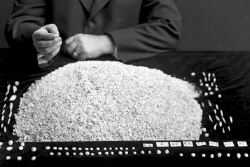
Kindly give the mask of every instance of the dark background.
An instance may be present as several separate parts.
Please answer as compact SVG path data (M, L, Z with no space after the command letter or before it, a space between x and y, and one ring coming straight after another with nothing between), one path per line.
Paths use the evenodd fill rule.
M183 17L183 35L182 40L180 46L180 50L203 51L250 51L250 0L175 0L175 1L181 12ZM4 35L4 27L7 19L11 12L13 3L14 0L1 0L0 5L0 48L8 47Z

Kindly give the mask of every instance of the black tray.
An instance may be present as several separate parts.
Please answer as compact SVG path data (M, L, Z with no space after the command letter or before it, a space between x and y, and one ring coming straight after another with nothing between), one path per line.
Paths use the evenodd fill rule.
M21 143L15 142L18 138L12 134L12 128L15 121L13 116L17 111L20 98L24 92L26 92L31 83L61 66L75 61L60 54L55 61L48 67L43 69L37 68L35 59L26 51L15 51L8 49L1 49L0 54L0 111L1 115L0 126L0 164L9 166L10 165L52 166L61 165L89 165L99 164L108 166L114 164L146 164L167 164L171 163L186 166L188 162L195 164L208 164L211 162L214 164L230 164L234 162L238 164L247 164L250 160L250 130L250 53L246 52L168 52L149 59L139 60L127 63L139 66L144 66L159 69L165 73L188 81L194 84L202 90L202 95L196 99L203 109L203 117L202 121L203 131L199 141L114 141L92 142L64 142L38 143L25 143L23 150L19 150ZM115 61L112 58L107 56L98 60L104 60ZM18 98L14 101L10 101L13 94ZM17 87L17 92L13 92L13 87ZM32 146L37 149L32 151ZM9 109L12 104L13 106L12 110Z

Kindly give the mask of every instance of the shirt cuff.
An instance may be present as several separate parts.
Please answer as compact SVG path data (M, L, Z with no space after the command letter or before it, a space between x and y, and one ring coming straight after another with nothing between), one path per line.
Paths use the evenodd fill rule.
M115 47L115 51L114 49L113 57L118 60L120 60L118 56L118 50L116 45Z
M45 56L41 54L37 54L37 57L38 65L40 68L44 68L49 66L53 61L54 59L55 61L55 57L57 56L52 57L54 58L51 58L47 56Z
M114 53L112 55L115 59L120 60L119 56L118 55L118 49L114 40L112 36L113 35L108 34L110 33L105 33L105 35L107 35L112 42L114 46Z

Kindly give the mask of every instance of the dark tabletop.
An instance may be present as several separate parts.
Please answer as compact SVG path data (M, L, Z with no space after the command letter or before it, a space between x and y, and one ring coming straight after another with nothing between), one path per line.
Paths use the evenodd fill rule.
M159 69L165 73L190 82L196 85L201 91L201 96L197 99L203 110L202 126L204 130L199 141L250 141L250 56L250 52L167 52L151 58L129 62L127 63L139 66L144 66ZM58 56L54 62L48 67L41 69L37 66L36 60L32 54L26 51L4 49L0 49L0 113L2 117L4 107L6 107L4 115L8 116L10 112L6 106L10 106L10 100L11 92L6 96L7 86L14 87L16 80L20 83L16 92L17 98L13 103L13 114L17 112L19 100L23 93L26 92L31 83L54 70L68 63L75 62L71 59L63 56ZM1 136L0 141L6 142L11 139L16 141L16 137L12 133L12 127L16 120L11 117L9 124L4 120L0 120L0 124L3 124L6 129L6 133L3 127L0 127ZM107 61L105 60L115 61L112 57L106 56L98 60Z

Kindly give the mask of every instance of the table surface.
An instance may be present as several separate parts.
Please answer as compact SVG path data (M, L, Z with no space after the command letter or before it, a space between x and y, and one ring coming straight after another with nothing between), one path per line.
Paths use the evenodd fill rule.
M144 66L161 70L165 73L184 80L194 84L200 89L202 93L200 97L196 99L203 110L202 126L204 131L200 137L200 141L250 141L250 65L250 52L168 52L151 58L129 62L127 63L137 66ZM3 118L0 122L1 125L0 130L0 141L16 140L17 138L12 133L12 128L15 121L13 116L17 111L20 97L26 92L31 83L54 70L66 64L74 62L72 59L59 55L55 61L48 67L43 69L39 69L36 64L36 60L26 51L19 51L7 49L0 49L0 113ZM112 57L107 56L96 60L107 61L115 61ZM17 80L19 83L17 92L11 91ZM15 101L10 101L10 97L14 94L18 97ZM12 112L10 109L11 102L13 106ZM8 122L8 115L10 117Z

